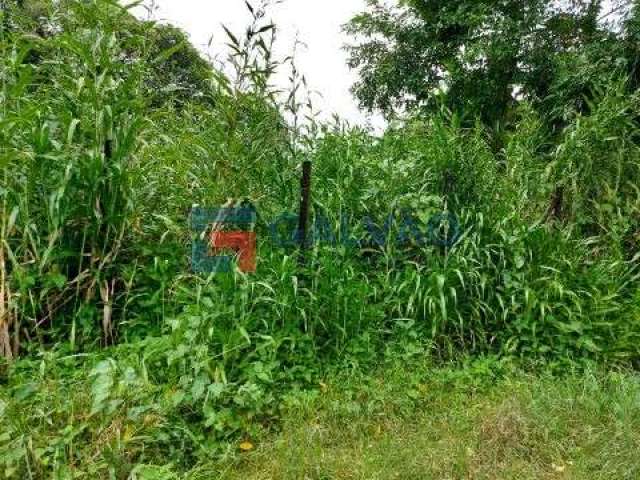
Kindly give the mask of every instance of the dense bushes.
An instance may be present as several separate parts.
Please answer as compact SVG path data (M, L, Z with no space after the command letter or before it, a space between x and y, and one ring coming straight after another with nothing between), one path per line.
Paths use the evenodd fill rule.
M62 343L85 348L101 336L104 342L131 337L131 331L161 333L164 320L186 308L176 292L190 284L187 256L189 236L186 213L191 204L216 205L230 198L250 198L260 209L263 245L259 275L245 280L254 289L266 284L280 307L260 313L273 332L285 325L303 328L314 344L338 346L356 334L386 329L398 319L409 320L441 350L487 350L565 354L611 352L634 357L635 322L620 319L635 318L639 199L636 95L627 95L623 83L605 84L595 89L587 114L575 114L552 149L542 123L524 104L501 153L493 154L492 141L481 125L465 129L455 116L444 114L391 129L380 138L338 125L309 130L305 137L287 128L282 107L264 79L257 78L260 64L273 65L269 52L257 47L252 37L271 34L256 14L255 32L244 43L237 40L235 64L243 81L235 84L218 72L211 75L208 106L159 107L145 101L146 59L153 65L176 53L155 52L155 60L126 53L144 51L145 29L126 34L118 27L121 20L135 21L116 6L99 2L73 5L65 16L46 19L54 34L37 39L9 29L3 32L3 159L3 275L4 336L12 334L14 354L20 345ZM280 213L297 209L297 163L302 157L314 160L314 210L328 220L338 239L346 226L362 248L317 245L306 283L301 280L295 295L280 290L298 278L289 255L268 242L266 225ZM409 210L423 231L434 214L452 211L461 221L464 234L455 248L443 251L438 246L372 242L366 227L376 223L384 235L387 220ZM213 308L223 310L238 285L215 277L211 285L223 291ZM252 313L251 301L233 309L237 317ZM45 55L37 64L26 61L34 48ZM300 307L297 295L306 296L318 306ZM315 316L317 320L289 321L289 311L293 317Z

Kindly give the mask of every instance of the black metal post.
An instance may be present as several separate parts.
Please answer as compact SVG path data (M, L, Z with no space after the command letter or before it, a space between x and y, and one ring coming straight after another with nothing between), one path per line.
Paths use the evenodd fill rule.
M310 210L311 178L312 162L310 161L304 161L302 165L301 194L298 231L299 235L299 246L300 250L299 255L300 266L306 264L306 250L308 246L308 221Z

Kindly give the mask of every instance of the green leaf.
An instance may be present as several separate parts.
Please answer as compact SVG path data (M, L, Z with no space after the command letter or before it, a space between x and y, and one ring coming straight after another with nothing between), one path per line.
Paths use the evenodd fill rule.
M275 29L275 25L274 24L271 24L264 26L259 29L255 32L253 33L257 34L260 34Z
M71 145L73 141L74 135L77 127L80 123L80 119L74 118L71 122L68 129L67 134L67 145Z
M205 390L210 382L208 377L204 374L200 374L195 380L190 391L194 401L197 401L202 398L203 394L204 394Z
M222 27L234 45L238 47L240 46L240 44L236 36L224 25L222 25Z

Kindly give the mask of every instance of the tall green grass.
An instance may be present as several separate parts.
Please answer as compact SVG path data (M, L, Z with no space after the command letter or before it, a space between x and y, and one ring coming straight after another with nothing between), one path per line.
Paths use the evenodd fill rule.
M159 62L174 58L176 47L157 53L150 41L153 23L136 24L126 10L107 1L52 3L39 20L51 33L33 36L28 26L5 28L2 33L3 104L2 111L2 306L1 343L5 357L17 355L20 349L59 343L73 349L166 332L167 321L193 305L179 293L199 280L188 275L188 210L192 204L218 206L230 198L249 198L260 211L261 265L256 277L212 278L204 282L221 292L211 308L219 314L233 304L238 289L253 292L230 312L248 333L260 325L269 326L260 334L272 335L291 327L309 336L310 343L341 348L354 336L376 332L383 335L408 324L441 355L492 350L514 354L597 355L631 358L637 357L638 165L636 95L626 95L624 82L603 84L594 94L587 114L575 115L558 140L547 137L542 125L525 105L498 155L482 126L464 129L458 119L446 114L408 122L379 136L340 124L316 124L300 96L305 83L293 66L291 93L282 97L272 85L273 72L294 60L278 61L270 52L277 33L262 9L253 11L254 22L243 37L229 32L231 76L212 70L207 89L193 105L147 103L148 78ZM298 165L303 158L314 161L313 205L316 216L325 215L338 237L346 222L366 248L316 247L309 271L302 275L291 265L291 254L269 243L266 225L281 213L297 209ZM460 218L464 234L455 249L443 250L434 246L389 245L383 248L368 244L362 218L383 224L388 215L414 210L423 229L434 214L450 211ZM11 21L16 24L28 14L16 8Z

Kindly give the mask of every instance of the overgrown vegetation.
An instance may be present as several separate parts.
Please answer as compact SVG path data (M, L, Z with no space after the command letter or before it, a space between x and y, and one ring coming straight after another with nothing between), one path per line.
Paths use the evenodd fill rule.
M615 370L605 372L592 366L564 372L562 379L552 372L524 373L495 358L482 358L454 366L437 366L425 360L424 352L394 351L376 367L354 369L349 360L321 378L314 389L287 391L278 407L281 428L275 430L257 422L229 445L216 442L205 432L194 431L192 411L175 409L170 389L164 390L131 373L118 376L114 362L98 368L91 379L85 377L83 360L50 356L23 366L14 373L11 393L0 392L3 415L11 420L0 450L8 477L45 478L128 478L149 480L200 479L303 479L392 479L399 478L557 479L570 478L586 479L637 478L640 466L636 452L639 444L639 385L637 375ZM117 363L135 365L133 359L120 350ZM109 385L111 398L96 392L96 384ZM94 399L84 394L94 383Z
M414 87L430 96L406 102L413 92L394 75L377 75L391 64L364 43L355 53L365 66L357 92L366 106L404 105L406 118L380 136L342 123L318 123L293 57L281 61L271 54L277 30L267 15L268 4L249 5L254 21L243 36L228 31L230 54L227 73L213 69L175 28L137 20L125 8L109 0L3 1L0 22L0 353L3 358L0 397L0 475L9 478L170 478L191 472L192 479L219 472L233 461L239 442L266 438L302 401L325 394L327 377L337 381L340 366L366 378L376 363L425 362L454 364L463 358L492 358L487 368L518 368L499 377L508 383L527 376L519 368L548 371L576 370L569 386L589 382L596 395L609 396L626 410L606 413L606 398L598 402L599 426L610 413L621 426L637 424L632 398L637 395L635 369L640 359L640 172L637 75L637 7L629 6L619 29L598 22L599 1L551 18L542 1L524 24L509 17L520 11L471 2L408 2L395 32L395 18L378 7L352 21L351 29L374 36L383 33L398 42L393 58L402 63L408 45L429 49L423 59L438 76ZM258 209L259 264L257 274L189 274L190 233L188 214L191 205L222 206L229 198L250 200ZM514 438L526 450L515 452L501 433L463 428L459 432L498 443L504 458L524 452L533 459L529 466L496 459L477 464L458 450L456 467L432 464L414 475L491 477L490 465L507 479L522 467L531 478L568 458L533 446L549 433L532 425L548 405L568 426L556 435L559 442L588 428L571 424L564 407L550 400L536 405L520 402L529 389L507 385L518 406ZM270 243L268 225L284 211L297 211L300 165L304 159L314 162L313 211L337 242L315 242L304 267L299 264L295 249ZM404 211L416 212L413 228L426 229L434 214L454 214L463 233L452 248L415 243L397 220ZM453 39L417 28L410 15L436 16L459 28ZM336 460L335 469L273 470L284 478L346 478ZM511 48L526 30L543 21L554 37L536 33L525 61ZM562 45L540 66L549 76L542 87L530 67L552 40ZM398 404L408 394L413 409L425 396L398 373ZM291 70L291 89L284 96L271 83L277 69ZM473 32L498 15L505 24L479 43ZM617 446L630 460L638 439L626 429ZM595 71L595 50L617 58L618 67ZM632 461L608 471L617 478L635 478L639 467ZM540 381L550 396L577 397L551 379ZM524 70L510 79L487 52ZM584 454L575 475L605 461ZM390 241L378 246L369 224L388 231ZM488 56L488 70L472 68L471 54ZM578 379L586 364L597 363L595 378ZM465 52L465 58L438 60L443 50ZM478 89L478 77L496 88ZM599 386L614 381L624 392ZM374 475L363 463L361 477Z

